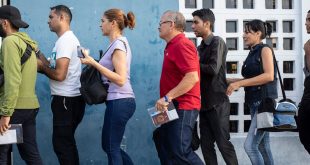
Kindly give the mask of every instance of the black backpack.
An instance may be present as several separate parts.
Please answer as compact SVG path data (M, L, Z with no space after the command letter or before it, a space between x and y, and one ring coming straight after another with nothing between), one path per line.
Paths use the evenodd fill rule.
M109 83L105 84L102 81L100 72L94 67L90 65L88 65L83 68L80 79L81 85L80 92L85 102L89 105L96 104L100 104L105 102L107 98L108 92ZM100 50L100 60L110 48L113 44L113 42L106 51L104 54L102 50ZM123 42L125 46L125 49L128 50L124 41L118 39L118 40Z
M23 65L29 58L30 57L33 50L31 46L30 45L26 43L27 46L25 51L21 58L21 65ZM0 68L0 86L1 88L4 84L4 73L1 67Z

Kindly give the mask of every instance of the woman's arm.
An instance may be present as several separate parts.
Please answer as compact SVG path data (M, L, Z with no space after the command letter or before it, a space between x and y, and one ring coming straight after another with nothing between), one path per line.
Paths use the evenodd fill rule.
M243 80L243 78L226 78L226 80L228 84L232 83Z
M112 57L112 62L115 69L115 72L114 72L103 66L99 63L96 61L90 56L88 51L83 50L83 55L84 53L85 58L81 58L81 62L84 64L91 65L97 69L100 73L100 74L104 75L107 79L121 87L122 86L126 83L127 77L126 79L127 70L127 66L126 53L123 51L117 49L113 52Z
M273 55L271 49L268 47L264 47L262 50L262 55L263 69L263 73L259 75L252 78L246 79L232 83L231 83L227 89L226 93L227 95L231 95L234 90L238 90L240 87L255 86L265 84L269 82L274 80L274 72Z

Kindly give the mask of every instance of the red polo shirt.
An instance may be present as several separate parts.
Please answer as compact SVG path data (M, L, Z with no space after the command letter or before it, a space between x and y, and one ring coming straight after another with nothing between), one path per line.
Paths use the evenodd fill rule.
M196 71L198 72L198 77L200 77L200 70L198 56L196 48L194 44L188 39L187 39L183 33L181 33L168 42L165 49L164 53L164 57L162 70L160 82L160 97L165 96L169 91L177 86L182 80L186 73ZM179 104L179 109L187 110L200 109L201 102L200 101L200 82L197 82L191 90L184 94L176 98Z

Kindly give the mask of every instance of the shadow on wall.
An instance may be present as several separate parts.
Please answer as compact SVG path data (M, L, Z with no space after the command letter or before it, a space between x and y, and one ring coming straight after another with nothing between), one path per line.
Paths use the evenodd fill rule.
M71 25L71 29L79 39L81 44L91 50L91 54L98 59L98 50L107 48L108 44L108 39L103 37L99 27L101 17L104 11L110 8L120 8L127 12L132 10L136 16L137 22L136 28L132 31L126 29L125 34L128 38L133 54L131 77L132 84L136 95L137 107L135 114L128 124L124 140L122 145L127 151L132 158L135 164L140 164L155 165L159 164L156 151L152 139L152 130L154 129L146 110L149 107L153 106L159 95L159 79L161 70L163 49L165 44L158 36L158 24L161 14L167 10L178 10L178 0L172 0L158 0L148 1L146 4L144 0L129 1L125 0L108 1L96 0L89 1L79 0L72 1L68 0L31 0L25 1L15 0L11 0L11 4L19 8L23 18L31 26L25 30L29 35L39 43L40 49L48 57L58 37L50 31L47 24L50 7L60 4L67 5L72 10L73 18ZM84 118L77 131L76 138L79 151L81 164L107 164L107 158L101 147L101 134L105 105L97 105L95 106L87 106L86 112ZM57 159L53 151L51 138L52 130L52 115L50 107L50 102L51 98L48 79L44 75L39 75L37 82L37 92L41 105L39 114L37 118L37 135L40 151L45 164L58 164ZM25 164L21 160L15 147L14 158L15 156L14 164Z

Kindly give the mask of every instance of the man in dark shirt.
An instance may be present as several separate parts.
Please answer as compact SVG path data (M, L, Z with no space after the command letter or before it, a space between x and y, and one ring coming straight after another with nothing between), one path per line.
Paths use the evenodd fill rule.
M310 104L310 40L309 40L304 44L305 58L305 63L304 70L305 76L304 87L304 91L302 99L300 103L300 107L298 113L298 125L300 141L301 141L305 148L308 152L310 154ZM305 22L306 29L308 34L310 34L310 10L309 10L306 17L306 24Z
M208 165L212 165L217 164L217 158L214 146L215 141L227 165L236 165L238 163L234 147L230 141L229 126L230 104L229 99L225 92L226 92L227 85L225 71L226 66L225 65L226 61L227 49L226 45L222 38L217 36L213 36L212 31L215 19L213 12L209 9L200 9L192 13L193 19L192 29L197 37L202 37L202 41L198 48L199 55L200 59L201 81L200 85L201 89L201 102L200 121L201 147L205 162Z

